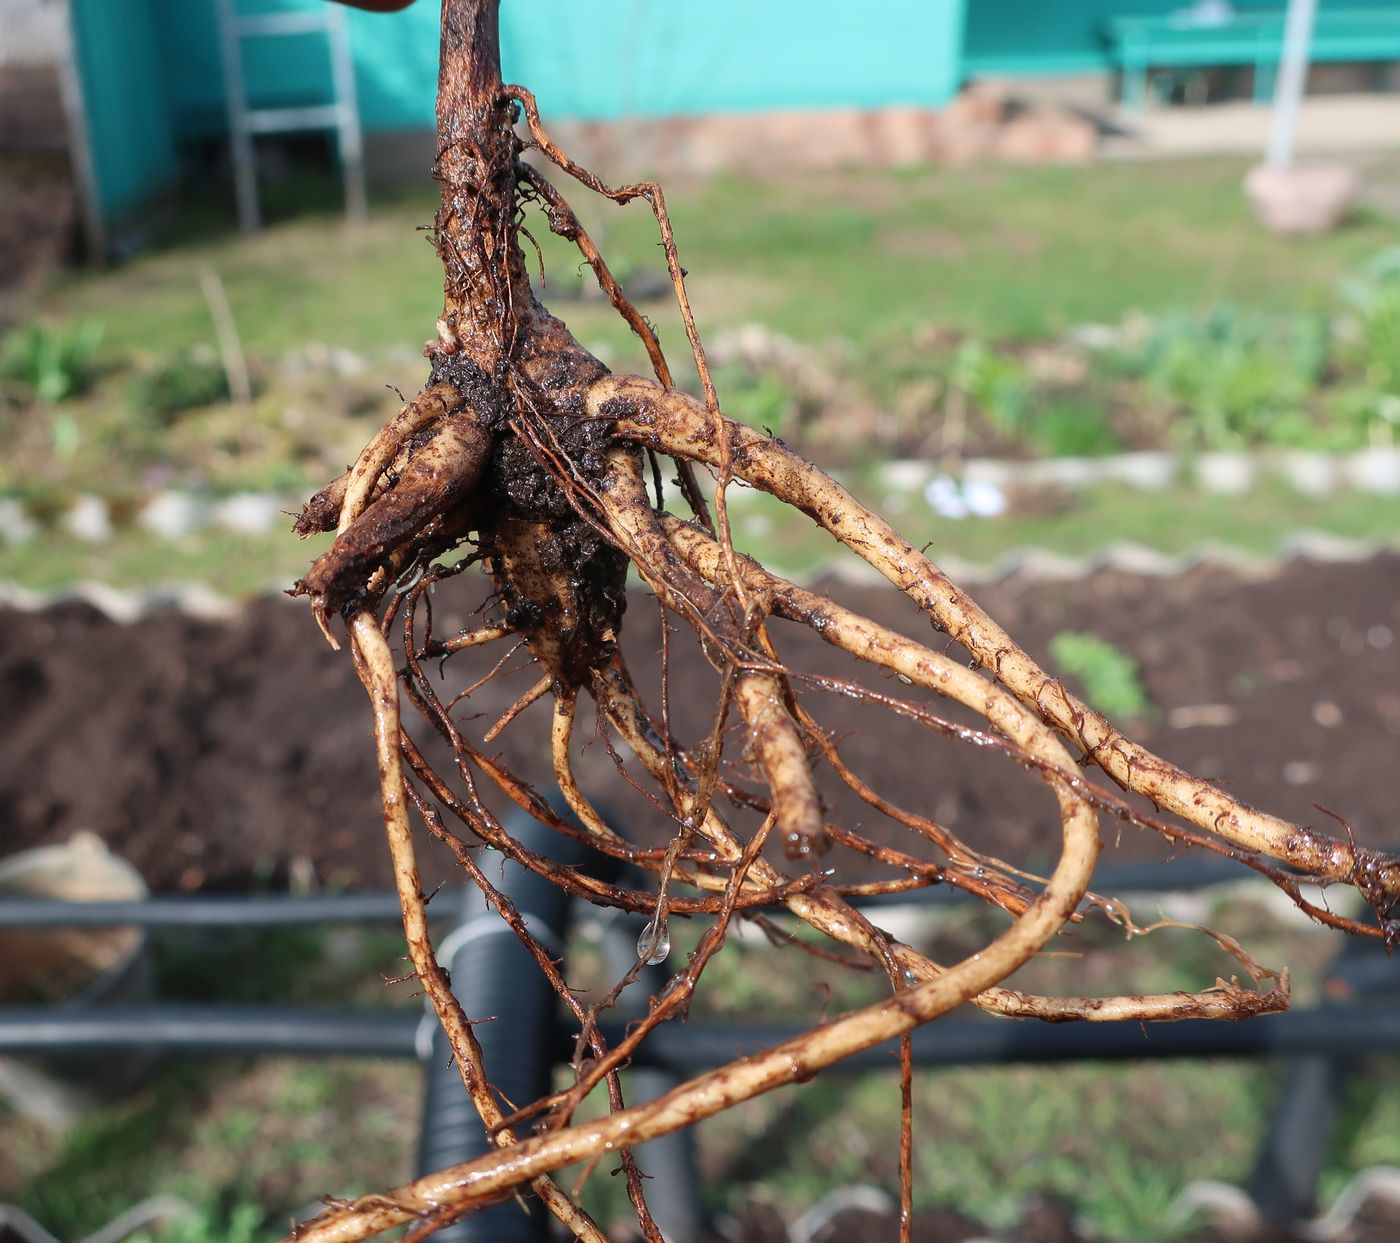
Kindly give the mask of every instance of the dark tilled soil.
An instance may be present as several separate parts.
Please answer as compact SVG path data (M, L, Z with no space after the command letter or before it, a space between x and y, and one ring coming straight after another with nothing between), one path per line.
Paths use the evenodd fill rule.
M142 870L155 890L279 885L293 866L325 883L387 887L389 876L378 817L367 702L345 654L328 650L303 607L277 599L251 604L236 623L207 623L171 613L120 626L81 604L0 616L0 836L6 853L92 829ZM1136 656L1158 714L1135 731L1159 753L1282 815L1323 828L1330 823L1317 804L1345 817L1363 842L1400 844L1400 785L1395 780L1400 711L1400 557L1385 556L1357 565L1294 564L1272 580L1250 583L1222 570L1200 569L1168 582L1106 573L1075 584L1004 582L976 594L1040 660L1057 631L1091 630ZM846 760L889 798L929 812L982 848L1035 865L1052 858L1057 836L1053 807L1042 786L1012 767L850 701L809 690L806 699L840 735ZM666 831L655 811L620 780L590 718L581 721L579 769L586 783L643 839ZM691 646L673 637L669 701L682 738L696 740L706 728L716 679ZM537 780L548 775L543 703L509 726L497 744L506 760ZM879 619L942 642L892 591L834 585L832 594ZM793 668L850 676L853 666L813 636L782 624L776 633ZM661 642L655 603L634 593L626 620L627 652L635 668L652 667ZM436 599L439 634L468 623L485 586L446 585ZM512 674L506 672L470 700L486 727L530 680L528 671ZM445 668L448 695L478 678L506 651L500 646L458 655ZM1148 834L1108 830L1113 857L1161 853ZM832 811L879 834L869 809L837 790ZM1206 721L1233 714L1230 725L1172 725L1204 704ZM826 861L856 875L862 861L837 852ZM915 693L878 675L869 683L890 695ZM426 871L444 877L448 864L433 853ZM660 694L654 677L645 692L655 708Z

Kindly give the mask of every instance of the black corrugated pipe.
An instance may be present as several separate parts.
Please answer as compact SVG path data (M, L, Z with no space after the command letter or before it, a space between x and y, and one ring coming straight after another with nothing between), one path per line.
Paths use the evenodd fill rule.
M693 1243L706 1235L707 1219L700 1196L694 1130L685 1128L634 1148L633 1155L647 1182L647 1198L652 1214L667 1243ZM598 913L602 928L601 938L608 979L619 980L637 964L640 937L651 927L646 917L613 910ZM666 964L643 966L633 984L622 993L617 1009L609 1016L610 1044L624 1034L615 1027L646 1013L649 996L659 994L672 975ZM659 1097L679 1084L689 1073L684 1069L638 1065L635 1058L627 1078L627 1104L634 1105Z
M132 1050L150 1054L215 1056L376 1057L417 1057L419 1031L424 1025L422 1014L406 1011L203 1003L145 1003L137 1005L74 1007L0 1007L0 1055L101 1057Z
M1033 1020L943 1019L913 1032L913 1061L919 1067L1031 1064L1084 1060L1121 1061L1214 1057L1364 1056L1400 1054L1400 1008L1393 1004L1328 1003L1317 1007L1238 1023L1192 1020L1144 1027L1136 1024L1044 1024ZM382 1056L407 1058L420 1054L416 1032L432 1027L420 1014L362 1010L165 1003L130 1007L97 1007L84 1011L31 1007L0 1007L0 1056L98 1054L134 1048L184 1055ZM691 1023L658 1027L634 1054L630 1065L685 1075L718 1067L807 1031L797 1024L736 1025ZM837 1074L897 1069L897 1043L892 1042L851 1056L830 1068ZM552 1064L563 1064L573 1053L573 1037L554 1020L544 1030L545 1053ZM626 1023L604 1019L599 1031L610 1044L622 1040ZM496 1023L484 1023L476 1028L479 1038Z
M396 922L402 917L396 894L387 891L304 895L276 894L258 895L157 895L137 900L81 902L6 894L0 905L0 928L100 927L115 926L179 929L210 927L254 928L346 922ZM1187 859L1117 865L1105 868L1096 883L1101 892L1192 890L1251 878L1229 860ZM856 902L861 908L972 902L972 895L953 887L939 886L907 893L879 895ZM440 893L428 912L434 921L454 915L448 908L453 896Z
M397 895L391 892L305 895L212 895L182 896L160 895L129 901L79 901L6 895L0 905L0 928L135 927L181 929L227 927L244 929L336 923L399 922L402 914ZM445 917L442 902L430 909L433 918Z
M489 1079L506 1101L524 1104L548 1094L559 1039L558 1001L548 982L518 938L475 888L462 897L462 922L438 943L438 957L450 974L454 992L474 1026ZM419 1151L419 1169L425 1173L474 1158L492 1149L475 1109L462 1084L443 1031L433 1025ZM498 875L491 854L480 858L493 884L512 901L534 936L557 958L563 958L569 918L569 897L555 885L511 861L503 861ZM543 1243L548 1234L548 1214L536 1204L528 1214L516 1200L483 1210L434 1234L441 1243ZM507 832L528 849L567 866L591 861L597 874L617 868L578 841L550 828L519 810L503 822Z

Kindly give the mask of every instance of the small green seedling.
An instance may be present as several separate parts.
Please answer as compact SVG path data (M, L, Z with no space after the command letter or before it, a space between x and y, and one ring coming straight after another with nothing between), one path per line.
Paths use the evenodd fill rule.
M1057 666L1079 681L1090 704L1110 717L1121 719L1142 720L1152 714L1154 706L1142 682L1138 663L1130 656L1096 635L1079 632L1061 632L1053 637L1050 644L1052 658Z

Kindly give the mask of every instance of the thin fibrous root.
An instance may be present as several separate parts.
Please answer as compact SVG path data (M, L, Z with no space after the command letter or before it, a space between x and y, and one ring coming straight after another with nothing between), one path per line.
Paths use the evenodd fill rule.
M895 1038L965 1002L1012 973L1051 939L1078 905L1088 887L1099 847L1092 816L1066 820L1061 857L1041 897L1005 931L979 952L933 979L754 1055L695 1078L651 1101L600 1119L518 1142L506 1160L494 1155L438 1171L388 1193L331 1209L297 1229L297 1243L353 1243L429 1211L450 1208L457 1217L507 1194L528 1181L569 1164L591 1160L612 1149L642 1143L690 1125L775 1088L802 1081L843 1058Z
M688 572L669 549L664 530L648 503L636 456L617 450L611 456L613 470L602 503L618 538L631 550L648 583L665 604L698 609L715 641L708 649L709 658L723 668L724 662L748 661L733 679L733 697L747 728L750 752L772 794L772 804L784 846L791 858L805 859L824 853L828 846L824 830L824 813L800 730L786 703L792 694L781 673L764 652L745 642L739 627L724 616L724 602L701 584L679 593ZM748 583L725 582L743 589L746 598L756 600Z
M529 688L513 703L505 711L497 721L483 736L483 741L487 743L493 742L514 719L522 712L547 694L553 685L553 678L549 675L545 675Z
M1354 884L1364 892L1400 896L1400 861L1288 822L1244 804L1217 787L1193 777L1123 736L1105 717L1076 698L1035 663L1006 632L901 535L832 480L782 444L744 426L725 421L725 452L715 442L710 413L687 395L639 378L608 377L592 385L588 397L589 412L611 421L617 434L634 443L717 466L723 457L731 460L738 477L802 510L917 603L956 641L1021 700L1066 734L1116 782L1235 845L1285 861L1319 879Z
M1038 755L1061 757L1047 776L1077 787L1081 780L1069 767L1067 754L1054 736L1009 694L959 663L773 575L745 557L741 562L753 590L769 601L777 615L812 626L827 642L978 711L1028 757L1033 753L1026 740L1035 740ZM1034 1017L1049 1020L1121 1021L1128 1018L1169 1020L1190 1017L1239 1018L1286 1009L1288 994L1286 980L1266 994L1222 985L1202 992L1145 996L1046 998L1004 988L991 988L973 1000L988 1012L1013 1017ZM725 567L719 548L706 533L673 518L663 524L676 549L705 578L721 576ZM902 969L917 979L938 972L941 968L900 948ZM1018 896L1012 910L1024 910L1025 898Z
M316 620L333 648L338 645L328 626L332 613L367 605L386 587L389 569L399 570L395 555L441 533L441 546L450 546L462 533L442 526L463 498L468 498L487 465L493 436L465 409L439 419L405 465L395 485L354 513L355 498L347 487L337 538L293 590L311 597Z
M486 1128L496 1127L503 1117L486 1075L480 1046L432 948L404 794L397 683L391 650L373 615L362 610L350 619L348 627L357 669L372 703L383 815L410 959L447 1037L464 1084ZM591 1243L608 1243L605 1233L547 1177L518 1181L510 1190L528 1184L564 1226ZM515 1143L514 1134L505 1129L494 1132L495 1144L505 1147ZM437 1212L443 1205L424 1206L421 1212Z

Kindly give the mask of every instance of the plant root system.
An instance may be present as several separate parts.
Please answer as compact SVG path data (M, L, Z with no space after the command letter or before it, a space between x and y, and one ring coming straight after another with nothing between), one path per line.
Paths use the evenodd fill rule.
M292 1236L310 1243L359 1240L407 1222L413 1239L492 1202L530 1192L581 1239L604 1237L550 1172L620 1155L643 1234L657 1238L628 1149L822 1069L970 1002L999 1015L1055 1021L1237 1019L1285 1008L1288 976L1261 968L1231 939L1215 936L1251 981L1218 980L1194 994L1044 998L1004 986L1004 980L1091 908L1140 933L1126 907L1090 890L1104 815L1231 857L1270 878L1314 918L1359 935L1396 939L1400 861L1267 815L1144 750L1044 671L930 560L833 481L780 442L725 419L712 384L660 186L647 182L610 188L550 141L529 92L500 82L494 0L445 0L439 104L441 202L433 237L445 271L444 311L428 344L429 382L298 518L298 531L338 533L298 586L331 642L340 618L372 706L383 807L412 964L450 1040L464 1084L498 1150L383 1194L329 1206ZM888 979L889 997L628 1108L616 1073L658 1024L682 1015L733 922L782 908L829 943L823 958L877 969ZM409 811L452 851L532 954L580 1026L573 1086L541 1101L502 1103L429 941ZM1043 879L987 856L921 811L891 804L849 768L812 706L830 696L903 717L933 745L959 743L992 753L1044 784L1062 825L1058 863ZM471 854L483 842L587 901L647 914L655 943L673 915L705 920L700 946L619 1044L609 1048L598 1034L599 1005L584 1010L519 915L494 890ZM725 492L737 481L795 506L904 593L972 664L885 628L775 575L733 548ZM641 198L653 209L703 395L678 390L654 332L630 303L562 193L528 155L617 204ZM608 299L644 341L656 378L611 375L536 299L520 243L527 206L578 248ZM852 899L938 884L957 886L1006 913L1005 930L962 962L940 963L882 931ZM643 784L674 830L666 847L636 843L589 801L570 764L580 708L591 700L597 733L627 780ZM527 850L506 834L485 796L491 787L551 825L655 876L651 890L613 886ZM716 675L709 733L684 742L672 730L666 678L672 629L690 631ZM548 697L554 777L575 819L568 823L488 751L501 731L525 729L533 704ZM645 703L618 647L629 570L651 590L664 614L659 703ZM432 591L479 564L495 583L496 616L453 638L433 634ZM851 657L850 678L808 676L782 660L781 630L803 626ZM513 662L534 667L533 683L501 717L470 729L470 693ZM897 847L830 818L818 779L841 782L905 836ZM447 703L438 696L432 662L482 647L483 677ZM941 696L982 718L976 727L935 714L924 701L860 681L862 669ZM1303 880L1358 889L1373 917L1346 919L1304 895ZM454 772L436 772L399 714L404 703L451 747ZM909 1063L903 1043L902 1220L910 1220ZM845 851L886 865L886 881L843 883ZM664 510L660 459L670 459L689 518ZM573 1120L584 1097L606 1082L611 1112L591 1122ZM1083 775L1086 764L1160 809L1155 817ZM712 476L712 501L696 479Z

